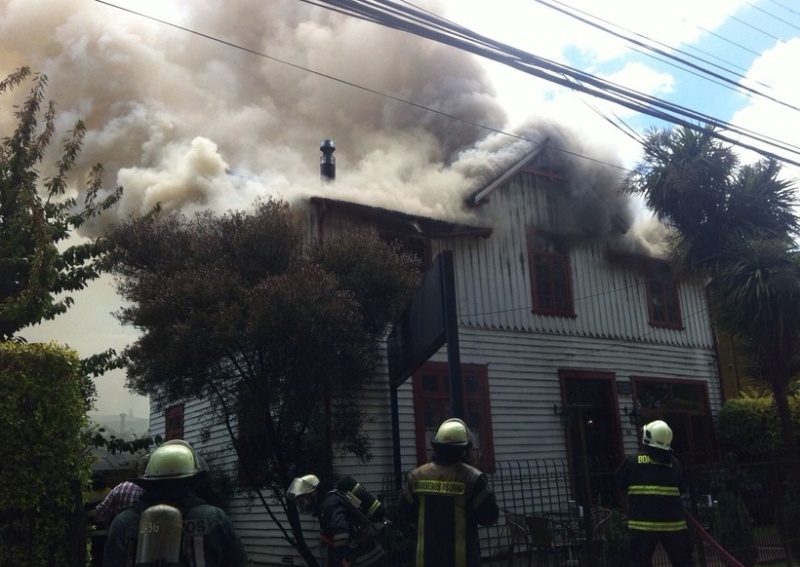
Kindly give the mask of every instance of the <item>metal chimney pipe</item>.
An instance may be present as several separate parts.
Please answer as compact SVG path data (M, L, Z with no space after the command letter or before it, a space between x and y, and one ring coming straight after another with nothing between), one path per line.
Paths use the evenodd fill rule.
M335 150L335 145L333 140L325 139L320 142L320 149L323 154L320 159L320 172L321 180L325 182L330 182L334 180L336 172L335 161L333 154Z

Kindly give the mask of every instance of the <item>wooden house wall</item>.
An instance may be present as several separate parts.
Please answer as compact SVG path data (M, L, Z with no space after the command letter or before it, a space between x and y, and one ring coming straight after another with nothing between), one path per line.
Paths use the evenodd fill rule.
M557 221L570 203L548 198L548 192L558 188L558 183L527 175L514 178L505 189L494 192L478 214L494 229L490 238L464 237L432 241L433 256L443 250L453 250L455 262L461 363L487 365L496 462L509 462L533 459L566 459L566 436L552 407L562 401L558 370L565 369L614 373L618 381L635 376L706 381L712 413L718 412L721 397L705 295L698 282L681 281L679 289L684 329L659 329L649 326L643 274L633 269L609 264L602 241L574 240L569 251L575 318L533 315L525 231L527 224L546 229L558 228ZM365 465L346 458L339 461L339 472L354 475L375 493L392 488L392 434L387 371L383 363L364 399L364 410L374 419L366 428L372 443L372 460ZM260 564L302 564L262 507L240 496L232 500L227 510L252 560ZM200 434L207 407L204 401L186 403L185 418L186 438L206 452L221 454L214 462L233 471L234 457L220 453L227 442L227 434L215 427L204 444ZM403 471L417 466L412 385L409 379L398 390ZM637 437L623 410L633 405L630 397L619 397L616 409L623 427L623 445L627 452L636 449ZM354 218L327 210L323 221L325 234L333 234L352 224ZM151 415L151 432L163 432L163 413ZM308 540L314 542L317 527L311 520L306 525ZM446 361L445 349L433 356L433 361ZM276 505L276 517L283 519L283 511Z
M684 329L655 328L649 325L644 274L635 269L611 265L607 258L605 244L599 240L575 240L568 250L575 318L533 315L525 226L533 225L543 230L558 230L553 209L563 208L558 199L552 207L547 197L560 191L558 184L528 174L512 179L507 187L495 192L480 211L481 218L492 219L493 234L488 238L464 238L433 241L432 256L443 250L453 250L456 273L459 319L462 324L484 328L519 330L541 333L638 341L696 347L713 348L706 298L702 285L693 281L682 281L678 284Z

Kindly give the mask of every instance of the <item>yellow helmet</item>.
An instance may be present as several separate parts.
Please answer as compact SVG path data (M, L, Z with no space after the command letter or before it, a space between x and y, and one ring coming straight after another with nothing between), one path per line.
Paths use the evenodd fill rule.
M190 478L195 476L207 468L205 464L187 441L177 439L168 441L157 448L150 456L142 479L148 481L173 480Z
M645 445L668 451L673 437L673 433L670 427L663 421L658 420L647 424L643 427L642 443Z
M452 418L443 422L440 426L432 442L433 446L445 446L457 448L468 448L472 447L471 433L469 429L461 419Z

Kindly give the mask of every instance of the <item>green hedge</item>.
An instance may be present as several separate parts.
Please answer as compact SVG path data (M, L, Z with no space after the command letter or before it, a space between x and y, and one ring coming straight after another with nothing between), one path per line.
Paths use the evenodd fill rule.
M717 433L717 440L723 450L733 452L741 457L759 460L769 456L781 445L779 417L773 399L769 397L748 397L729 400L722 407L719 414L719 425ZM796 433L800 434L800 396L794 394L788 397Z
M82 379L78 354L72 350L53 344L25 344L13 342L0 342L0 444L3 454L0 476L0 566L67 566L74 560L69 550L81 528L75 524L80 515L75 509L80 503L80 488L88 482L90 463L84 432L87 428L86 403L81 392Z

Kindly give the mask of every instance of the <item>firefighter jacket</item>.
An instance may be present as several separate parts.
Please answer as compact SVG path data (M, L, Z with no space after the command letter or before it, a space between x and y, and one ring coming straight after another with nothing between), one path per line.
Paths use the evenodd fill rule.
M657 449L653 449L628 456L615 471L615 484L620 490L627 491L628 499L628 526L629 530L652 531L678 531L687 529L681 494L686 490L686 475L683 467L671 452Z
M406 488L398 503L398 509L402 517L408 521L416 524L417 541L415 567L478 567L481 562L478 525L493 525L498 519L499 511L494 494L489 485L487 476L474 467L462 462L448 462L435 460L415 469L409 475Z
M344 559L357 567L367 567L385 561L386 553L377 538L377 534L371 530L372 525L368 522L362 521L358 518L356 513L340 492L336 490L330 490L322 495L318 504L317 513L320 522L321 532L321 538L327 549L328 565L339 567Z
M132 506L122 511L111 523L104 555L103 567L126 567L134 565L141 515L146 509L157 504L167 504L181 511L183 520L182 535L181 567L244 567L246 563L246 554L239 538L225 512L197 497L190 489L183 486L163 492L152 489L145 490L139 501Z

